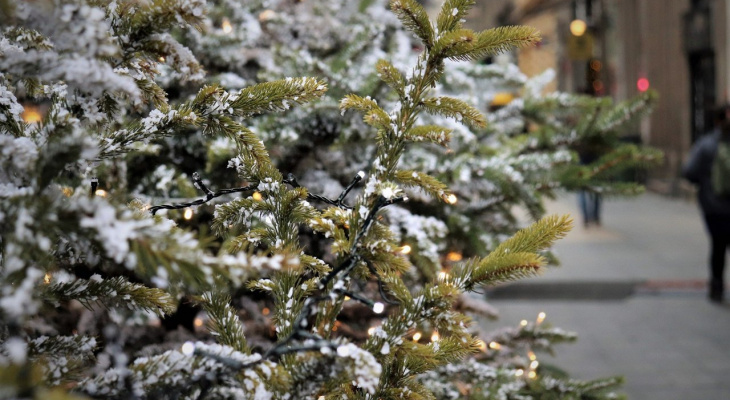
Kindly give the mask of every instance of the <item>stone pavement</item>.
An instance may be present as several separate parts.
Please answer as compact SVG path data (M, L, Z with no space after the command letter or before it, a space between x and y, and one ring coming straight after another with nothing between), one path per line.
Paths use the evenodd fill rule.
M547 271L543 276L503 286L487 293L491 303L500 310L500 319L495 322L485 321L480 324L488 330L507 325L517 325L521 319L533 319L541 311L547 312L547 323L578 333L578 342L557 346L555 358L543 354L543 361L563 368L574 377L585 379L621 375L627 379L623 391L630 399L653 400L730 400L730 304L717 305L708 302L706 292L708 242L698 209L694 203L647 194L634 199L611 199L603 204L603 227L583 228L575 198L567 195L548 205L549 213L569 213L575 217L576 225L572 232L555 247L563 265Z

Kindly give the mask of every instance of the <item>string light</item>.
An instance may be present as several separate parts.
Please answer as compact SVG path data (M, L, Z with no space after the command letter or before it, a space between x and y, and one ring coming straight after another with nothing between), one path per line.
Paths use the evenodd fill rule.
M94 192L96 196L102 197L106 197L108 193L104 190L102 189L98 189Z
M203 320L200 318L195 318L194 321L194 326L197 327L202 327L203 325Z
M489 348L494 349L492 350L497 350L501 349L502 346L498 343L494 341L493 341L489 343Z
M410 245L406 244L400 248L400 253L404 254L408 254L412 251L412 247Z
M574 36L579 37L583 35L586 31L587 30L587 26L586 22L580 19L574 19L570 24L569 28L571 32Z
M456 195L454 194L449 194L444 197L444 201L449 204L453 205L457 203L458 200Z
M318 400L325 400L325 396L320 396L319 395Z
M48 273L47 272L44 276L44 283L46 284L50 284L51 280L51 275Z
M157 59L161 62L165 62L166 61L165 57L161 56Z
M262 310L262 314L265 316L269 315L270 313L270 309L266 307L265 306Z
M536 356L534 352L530 350L528 353L528 358L532 361L536 360Z
M533 370L537 369L538 365L539 367L539 362L537 360L533 360L530 364L530 369Z
M463 258L462 254L458 252L452 251L453 252L449 252L446 257L448 261L455 262L461 261Z
M189 220L192 219L193 215L193 211L191 208L187 208L184 210L183 217L185 220Z
M223 32L227 34L231 33L233 29L231 24L229 20L227 20L229 19L224 17L222 21L222 28Z
M377 314L381 314L384 310L385 307L383 303L379 302L376 302L373 306L373 311Z
M345 296L344 299L344 301L349 301L351 298L349 296Z
M546 313L544 312L540 312L538 315L536 322L538 325L542 323L545 319L546 317Z
M25 122L31 124L41 122L42 118L42 114L39 112L38 108L32 106L26 105L23 112L22 112L21 116Z
M435 331L432 333L431 340L433 342L435 342L439 340L440 338L439 332Z
M183 344L181 350L183 354L187 356L191 356L193 355L195 350L195 346L193 342L189 341Z
M483 352L487 350L487 345L484 341L479 339L478 341L477 339L478 348Z
M531 379L535 379L537 377L537 373L534 371L530 371L528 375L529 378Z
M370 327L367 331L369 336L372 336L374 333L376 329L375 327Z
M523 327L527 326L528 322L527 320L523 319L522 321L521 319L520 325Z
M420 332L416 332L413 336L413 340L414 342L418 342L421 338L422 337L422 333Z
M519 370L515 371L515 375L518 377L523 376L524 374L524 370L522 369L517 369Z
M262 196L260 192L257 191L252 194L252 198L256 201L260 201L262 200Z

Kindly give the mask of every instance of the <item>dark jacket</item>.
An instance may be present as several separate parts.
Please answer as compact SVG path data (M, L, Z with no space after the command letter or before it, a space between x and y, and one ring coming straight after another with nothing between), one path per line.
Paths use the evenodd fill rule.
M721 138L721 131L718 129L702 137L692 148L689 158L683 168L683 176L691 182L698 185L698 199L704 215L719 215L730 216L730 200L721 198L715 195L712 189L711 178L712 165L717 152L719 142Z

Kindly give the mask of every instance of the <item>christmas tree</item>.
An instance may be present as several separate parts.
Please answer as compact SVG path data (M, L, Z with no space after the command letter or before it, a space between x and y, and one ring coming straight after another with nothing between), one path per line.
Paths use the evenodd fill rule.
M522 398L610 396L617 378L580 382L539 370L532 352L575 337L537 322L490 334L472 332L468 313L493 314L481 297L467 294L485 286L536 274L552 258L546 250L571 227L569 217L543 217L542 198L558 188L634 193L638 186L613 182L611 177L625 168L657 160L657 153L616 142L618 129L647 110L653 101L651 94L614 106L607 100L561 94L543 96L540 78L529 80L512 69L452 62L474 60L539 41L539 34L529 27L503 27L475 33L460 24L473 1L446 1L434 22L416 1L376 2L224 1L158 0L146 2L57 1L24 3L0 1L0 138L2 142L0 189L2 351L0 366L3 396L14 398L397 398ZM578 165L574 150L598 142L605 155L590 165ZM485 117L481 112L504 90L523 96ZM536 222L521 231L512 210L516 204L526 207Z

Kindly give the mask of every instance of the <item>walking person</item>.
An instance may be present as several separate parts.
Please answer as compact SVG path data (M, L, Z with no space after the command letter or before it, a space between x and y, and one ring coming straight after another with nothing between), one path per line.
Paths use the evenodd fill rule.
M683 176L691 182L698 186L698 199L709 235L711 244L710 261L709 299L714 302L722 302L724 293L724 272L726 261L726 253L730 245L730 172L727 168L730 164L730 105L726 105L717 110L715 117L716 128L697 141L691 150L689 158L683 168Z

